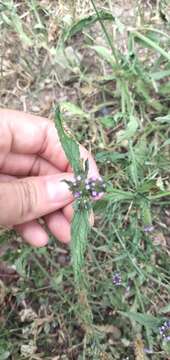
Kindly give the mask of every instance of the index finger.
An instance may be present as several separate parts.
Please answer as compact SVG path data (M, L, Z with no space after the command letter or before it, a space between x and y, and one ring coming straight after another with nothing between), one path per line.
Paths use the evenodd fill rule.
M48 119L23 112L4 109L0 109L0 131L1 135L0 140L0 167L8 153L29 154L33 154L38 155L46 160L62 172L69 171L70 166L60 142L54 123ZM98 170L95 162L91 155L84 147L80 146L80 154L81 158L89 160L89 176L99 176Z

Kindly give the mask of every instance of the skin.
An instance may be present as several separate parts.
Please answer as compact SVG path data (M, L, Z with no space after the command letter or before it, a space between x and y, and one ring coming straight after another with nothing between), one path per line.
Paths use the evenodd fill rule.
M45 227L47 226L51 233L62 242L67 243L70 241L70 225L73 214L73 197L66 183L61 180L65 179L73 181L74 175L62 148L53 122L45 118L35 116L21 112L10 110L0 109L0 225L16 229L25 241L36 247L40 247L48 244L48 235ZM81 158L85 159L89 158L89 177L93 176L98 177L99 175L96 164L92 157L86 149L80 145L80 150ZM44 220L46 226L39 223L40 218Z

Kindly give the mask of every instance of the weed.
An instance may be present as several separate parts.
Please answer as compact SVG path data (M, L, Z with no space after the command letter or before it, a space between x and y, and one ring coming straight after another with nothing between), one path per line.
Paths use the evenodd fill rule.
M22 244L14 233L3 231L0 238L3 264L14 267L17 275L9 280L7 268L0 269L0 277L4 284L5 297L1 305L1 316L0 355L1 359L33 358L91 359L166 359L170 356L169 341L169 287L169 219L170 215L169 154L169 87L170 67L169 44L169 1L155 2L137 2L129 0L126 5L121 0L119 7L113 2L93 1L93 12L76 20L70 13L57 17L56 1L26 1L21 3L5 0L1 5L0 22L2 31L1 78L1 106L27 110L40 115L53 115L53 105L59 103L66 123L76 138L87 147L92 147L101 173L107 184L107 191L98 202L91 202L92 191L100 192L102 188L91 188L91 182L86 185L87 165L81 163L77 144L59 124L58 131L65 151L74 169L76 181L72 189L76 199L75 204L79 210L75 212L72 228L71 265L69 250L51 238L47 248L36 250ZM88 222L91 206L96 213L96 223L90 234ZM87 200L85 209L82 200Z

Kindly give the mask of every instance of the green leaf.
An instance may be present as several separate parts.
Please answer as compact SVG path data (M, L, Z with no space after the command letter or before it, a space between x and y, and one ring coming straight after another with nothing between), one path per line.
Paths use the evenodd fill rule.
M161 199L163 197L170 197L170 191L161 191L159 192L155 195L150 196L149 199L150 200L152 201L157 199Z
M9 358L11 354L11 352L7 351L6 351L4 352L2 353L4 354L0 354L0 360L4 360L9 359Z
M112 66L113 65L115 64L115 59L113 55L110 50L105 47L101 46L91 46L89 47L93 50L101 57Z
M70 38L75 35L79 32L81 32L85 29L91 26L98 21L98 16L95 14L92 15L87 17L85 17L82 19L75 23L66 30L63 34L62 40L65 42ZM112 21L115 19L111 13L105 11L101 11L99 12L100 16L100 19L103 20L108 20Z
M111 189L105 196L105 198L106 200L110 200L115 202L120 201L132 201L134 198L134 194L130 192L126 191L124 191L116 189L112 188L114 189Z
M23 23L16 11L16 7L14 6L13 2L10 2L5 4L4 11L2 11L1 15L4 22L6 23L17 32L22 42L26 44L27 46L31 46L32 45L32 41L28 35L26 33L23 28ZM6 9L6 13L5 15L5 11Z
M165 77L169 77L170 75L170 70L164 70L156 72L150 74L150 76L151 76L153 80L157 81L163 79Z
M150 202L145 199L142 199L140 203L141 212L141 216L143 223L144 226L152 225L152 217L151 213Z
M59 287L62 282L63 278L63 274L62 272L58 274L58 273L53 274L53 277L52 277L50 282L52 287L57 290L58 290Z
M149 89L145 80L145 83L142 79L138 79L135 85L137 93L141 96L141 94L147 104L158 111L160 113L163 108L163 107L160 103L160 102L153 98L153 95L151 98L150 94Z
M100 120L104 128L108 129L113 128L114 128L115 122L113 116L105 115L107 116L102 117L101 120Z
M165 116L157 117L156 120L161 123L170 123L170 114L168 114Z
M127 125L127 128L124 130L122 130L117 138L118 143L126 139L127 140L131 139L134 135L136 132L138 128L138 123L136 119L133 115L130 115L130 119Z
M129 318L130 320L135 321L141 325L149 328L150 329L155 330L159 327L163 320L161 319L163 318L158 318L151 315L134 312L120 312L120 314L124 316Z
M27 248L26 249L25 248L21 254L20 254L18 258L15 262L16 271L22 276L25 277L27 272L26 270L28 262L28 258L31 253L31 249Z
M78 211L75 210L73 219L72 223L71 232L72 241L71 245L72 257L74 271L75 279L76 283L80 286L83 285L84 281L84 274L82 270L84 263L84 256L86 248L88 235L89 227L89 214L88 210L84 209L82 209Z
M159 313L169 313L170 311L170 302L169 304L163 307L159 310Z
M109 162L115 163L119 161L117 160L126 159L128 155L128 153L111 152L110 150L110 152L106 151L101 151L96 154L96 159L98 162L105 163L107 161L111 161Z
M134 31L133 33L135 37L139 39L148 46L152 48L158 52L165 58L169 61L170 61L170 57L169 53L158 45L158 43L152 40L147 36L144 35L137 31Z
M81 108L74 104L70 102L63 102L59 105L61 105L61 110L63 110L67 111L73 115L88 119L89 119L89 114L85 113Z
M144 193L149 193L151 191L157 191L159 189L156 185L156 181L154 180L145 180L147 181L143 180L145 181L137 188L137 192L141 194Z
M64 129L60 111L59 107L57 107L55 114L55 125L57 129L59 137L61 143L68 160L72 167L75 174L76 175L80 174L82 171L82 169L80 165L80 157L79 146L77 142L69 135L66 133Z
M134 149L132 145L132 143L133 142L129 141L129 158L130 164L129 169L131 178L136 188L137 187L138 187L139 180L138 169L138 165L137 160L138 156L135 154Z

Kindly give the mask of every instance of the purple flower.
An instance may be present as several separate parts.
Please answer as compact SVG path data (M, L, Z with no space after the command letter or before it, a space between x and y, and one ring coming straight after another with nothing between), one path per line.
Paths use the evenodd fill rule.
M170 320L166 320L168 321L165 321L163 325L159 328L159 332L163 339L167 340L165 341L170 341Z
M93 177L90 178L91 183L92 182L96 182L97 178L93 176Z
M144 348L144 352L147 354L153 354L153 350L152 349Z
M113 275L112 280L113 284L116 286L120 286L122 281L121 276L122 275L118 272L117 272Z
M92 191L92 197L97 197L98 195L99 194L95 191Z
M148 225L144 226L144 232L146 233L150 233L154 231L154 226L152 225Z
M75 192L74 195L75 198L80 198L81 194L81 192Z

